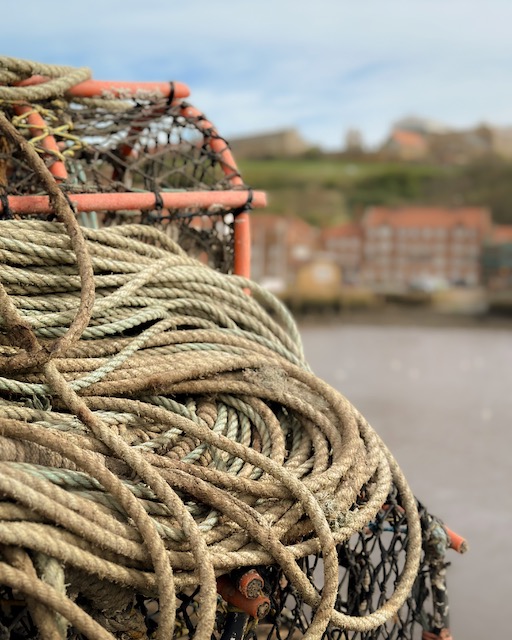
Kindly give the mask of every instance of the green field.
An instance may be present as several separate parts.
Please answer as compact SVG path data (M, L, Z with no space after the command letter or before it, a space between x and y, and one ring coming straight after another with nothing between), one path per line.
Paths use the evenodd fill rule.
M269 195L269 211L281 215L300 217L318 226L326 226L355 218L367 206L381 204L391 205L424 201L424 194L428 185L452 173L454 169L427 165L368 162L351 162L344 159L323 156L316 158L256 160L240 161L240 168L245 182L255 188L267 191Z
M281 215L298 216L318 226L327 226L345 220L356 219L367 206L415 204L449 206L484 206L490 208L495 222L503 224L512 224L512 163L493 157L485 158L463 166L383 162L372 161L349 161L344 158L326 155L293 159L246 160L239 163L245 182L255 188L268 191L270 204L269 211Z
M268 189L292 187L300 188L306 184L324 188L345 188L350 187L362 180L382 176L398 176L404 175L423 178L438 175L447 170L432 165L396 163L384 162L353 162L342 159L326 157L321 157L313 159L290 159L244 160L238 163L245 180L256 188L264 188Z

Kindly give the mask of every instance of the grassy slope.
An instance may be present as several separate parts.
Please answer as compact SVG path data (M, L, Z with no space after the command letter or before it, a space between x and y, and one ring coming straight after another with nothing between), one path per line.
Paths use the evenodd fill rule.
M435 178L442 170L434 166L376 162L370 163L352 162L330 157L321 157L313 159L295 159L249 160L240 162L240 168L245 181L253 187L267 191L269 195L269 211L283 215L298 216L320 226L325 226L354 218L366 206L372 204L397 204L421 199L421 192L425 183Z

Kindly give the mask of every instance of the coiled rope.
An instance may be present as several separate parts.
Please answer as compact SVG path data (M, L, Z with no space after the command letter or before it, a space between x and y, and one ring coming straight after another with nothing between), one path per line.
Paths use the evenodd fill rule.
M80 229L68 204L39 157L0 114L1 130L32 164L51 199L57 221L0 220L0 452L0 583L23 593L43 637L63 637L66 620L89 638L112 638L111 630L73 603L77 591L85 591L101 610L122 610L134 592L160 599L159 638L171 637L175 622L176 592L200 585L197 639L211 638L217 609L216 576L243 566L279 565L304 601L316 610L305 638L320 638L329 623L345 629L369 631L393 616L407 598L417 573L421 550L421 534L416 502L397 465L383 443L353 406L307 368L296 326L280 303L256 284L239 277L219 274L189 257L165 235L151 227L130 225L102 230ZM407 559L393 595L376 611L364 617L350 617L334 609L339 580L336 545L366 527L384 503L393 482L408 521ZM320 595L299 567L296 559L321 552L324 563L324 585Z

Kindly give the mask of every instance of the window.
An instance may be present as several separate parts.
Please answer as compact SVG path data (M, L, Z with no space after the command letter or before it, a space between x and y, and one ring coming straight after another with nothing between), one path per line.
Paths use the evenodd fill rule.
M372 242L367 242L365 247L364 252L367 257L371 257L375 255L376 251L375 250L375 246Z
M469 229L462 224L457 224L453 229L452 233L453 237L457 239L462 240L468 237L471 237L472 233L473 230Z
M478 276L477 272L473 271L471 271L467 274L466 278L466 282L470 285L477 285L478 283Z
M478 245L473 243L469 245L468 245L466 249L466 251L467 255L474 258L478 257L480 253L480 249Z
M368 282L373 282L375 278L375 274L373 270L374 269L366 269L364 274L365 276L365 280Z
M379 227L377 231L377 235L381 238L383 238L388 239L392 237L392 229L389 225L385 224Z
M311 255L311 251L309 247L305 245L294 245L291 252L293 257L297 260L305 260L309 259Z
M396 281L400 281L401 282L405 280L405 272L401 269L397 269L394 273L394 277Z

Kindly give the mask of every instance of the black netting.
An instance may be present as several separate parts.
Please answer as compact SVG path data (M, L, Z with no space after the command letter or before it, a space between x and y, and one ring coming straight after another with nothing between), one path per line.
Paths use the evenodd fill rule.
M342 613L352 616L364 616L375 611L389 599L402 573L405 557L405 547L407 543L407 524L404 512L396 500L395 495L391 495L385 507L368 527L337 548L339 561L339 586L336 609ZM436 522L420 504L423 533L423 551L420 570L412 591L402 608L385 624L369 632L346 631L330 625L323 637L330 640L370 640L420 639L425 629L433 629L435 624L441 623L440 629L448 626L448 610L446 598L435 605L432 596L432 578L439 589L446 565L443 558L429 552L429 542L431 534L431 523ZM307 630L312 618L313 612L282 574L271 569L261 568L262 575L268 576L267 589L272 601L272 613L256 627L249 631L248 637L271 640L290 640L302 636ZM298 562L320 594L322 570L322 559L318 556L310 556Z
M155 199L155 210L101 210L79 214L81 223L91 227L127 223L152 224L166 231L195 257L200 257L222 272L231 272L233 265L233 221L238 211L222 204L222 200L208 207L163 207L162 194L223 191L243 188L238 171L230 154L226 156L227 145L201 113L183 100L171 105L164 98L152 102L145 100L94 101L88 104L60 99L31 105L27 112L20 115L13 106L3 105L6 114L16 127L37 150L54 173L60 162L67 176L59 185L70 196L77 194L128 193L152 192ZM6 196L44 195L45 191L25 157L4 138L0 138L0 189ZM41 119L42 125L34 125L30 120L34 113Z
M389 599L403 570L407 540L407 523L405 514L393 492L374 521L347 542L338 546L339 568L339 589L335 609L351 616L362 617L376 610ZM420 570L410 595L396 615L383 625L369 632L346 631L330 625L323 637L328 640L420 640L424 630L440 630L448 627L448 605L444 578L446 566L443 553L437 553L433 533L440 525L439 521L429 515L423 506L419 504L423 534L423 549ZM302 636L308 629L313 612L278 568L271 566L255 567L265 582L264 593L269 597L271 605L269 614L257 623L243 614L239 632L248 640L293 640ZM141 638L152 638L158 627L158 601L135 595L126 610L105 615L98 610L98 602L81 594L77 603L112 632L138 633ZM0 636L14 639L37 638L37 631L30 618L24 601L16 597L10 589L4 588L0 592ZM193 638L197 624L198 598L199 588L178 594L175 638ZM233 610L219 595L215 639L219 640L227 635L236 636L231 627ZM297 562L320 594L322 583L322 560L320 556L312 555ZM82 639L81 635L69 628L68 638Z
M34 137L34 126L29 124L30 111L18 116L11 110L11 119L46 159L48 166L60 161L65 162L68 178L60 184L68 193L184 190L188 191L223 190L231 188L231 178L239 175L235 166L227 166L221 154L228 145L209 125L204 116L183 101L171 106L164 100L153 102L119 102L126 110L118 111L99 105L90 106L59 100L40 104L31 108L44 119L45 129ZM7 163L8 183L5 189L9 195L23 195L37 192L37 182L30 168L16 150L0 146L0 160ZM53 151L46 145L49 135L55 139L58 149Z
M150 211L110 211L98 216L90 213L83 213L78 216L82 226L97 227L99 219L100 226L110 226L122 224L148 224L156 227L168 234L175 241L191 256L207 263L214 268L224 273L229 273L233 270L234 250L234 220L239 211L226 209L222 207L213 207L208 210L194 209L167 210L157 209Z
M93 228L130 223L154 225L164 230L191 255L203 259L220 271L231 272L233 265L233 229L238 210L219 203L208 206L164 206L162 194L225 191L242 187L236 167L225 154L226 144L201 114L184 102L137 100L119 101L122 110L115 109L106 101L82 102L61 99L39 103L24 114L7 105L4 110L16 127L39 152L54 173L59 162L64 167L66 176L59 184L70 199L76 194L153 193L155 203L151 210L102 209L76 213L82 225ZM338 546L339 583L336 610L351 616L362 617L380 608L391 596L403 572L409 532L406 515L394 490L373 521L347 542ZM376 630L363 633L329 627L324 636L330 640L374 640L419 639L424 629L438 631L448 626L446 593L444 581L446 540L435 541L441 524L420 505L423 536L423 550L420 571L410 595L398 613ZM219 595L215 640L244 636L249 639L294 640L307 632L314 612L276 566L255 567L265 582L264 591L270 602L270 612L257 624L229 606ZM81 584L75 602L116 637L153 638L158 625L158 601L131 592L126 594L120 610L105 611L93 588L89 593L84 583L85 577L75 571L73 575L65 574L68 584ZM24 156L0 136L0 195L5 196L45 195L45 191ZM0 638L38 638L25 601L12 588L0 587ZM198 589L178 594L176 638L193 638L198 620ZM322 557L309 556L297 562L320 594L322 587ZM35 112L44 124L37 129L28 119ZM71 639L83 637L70 627L66 636Z

